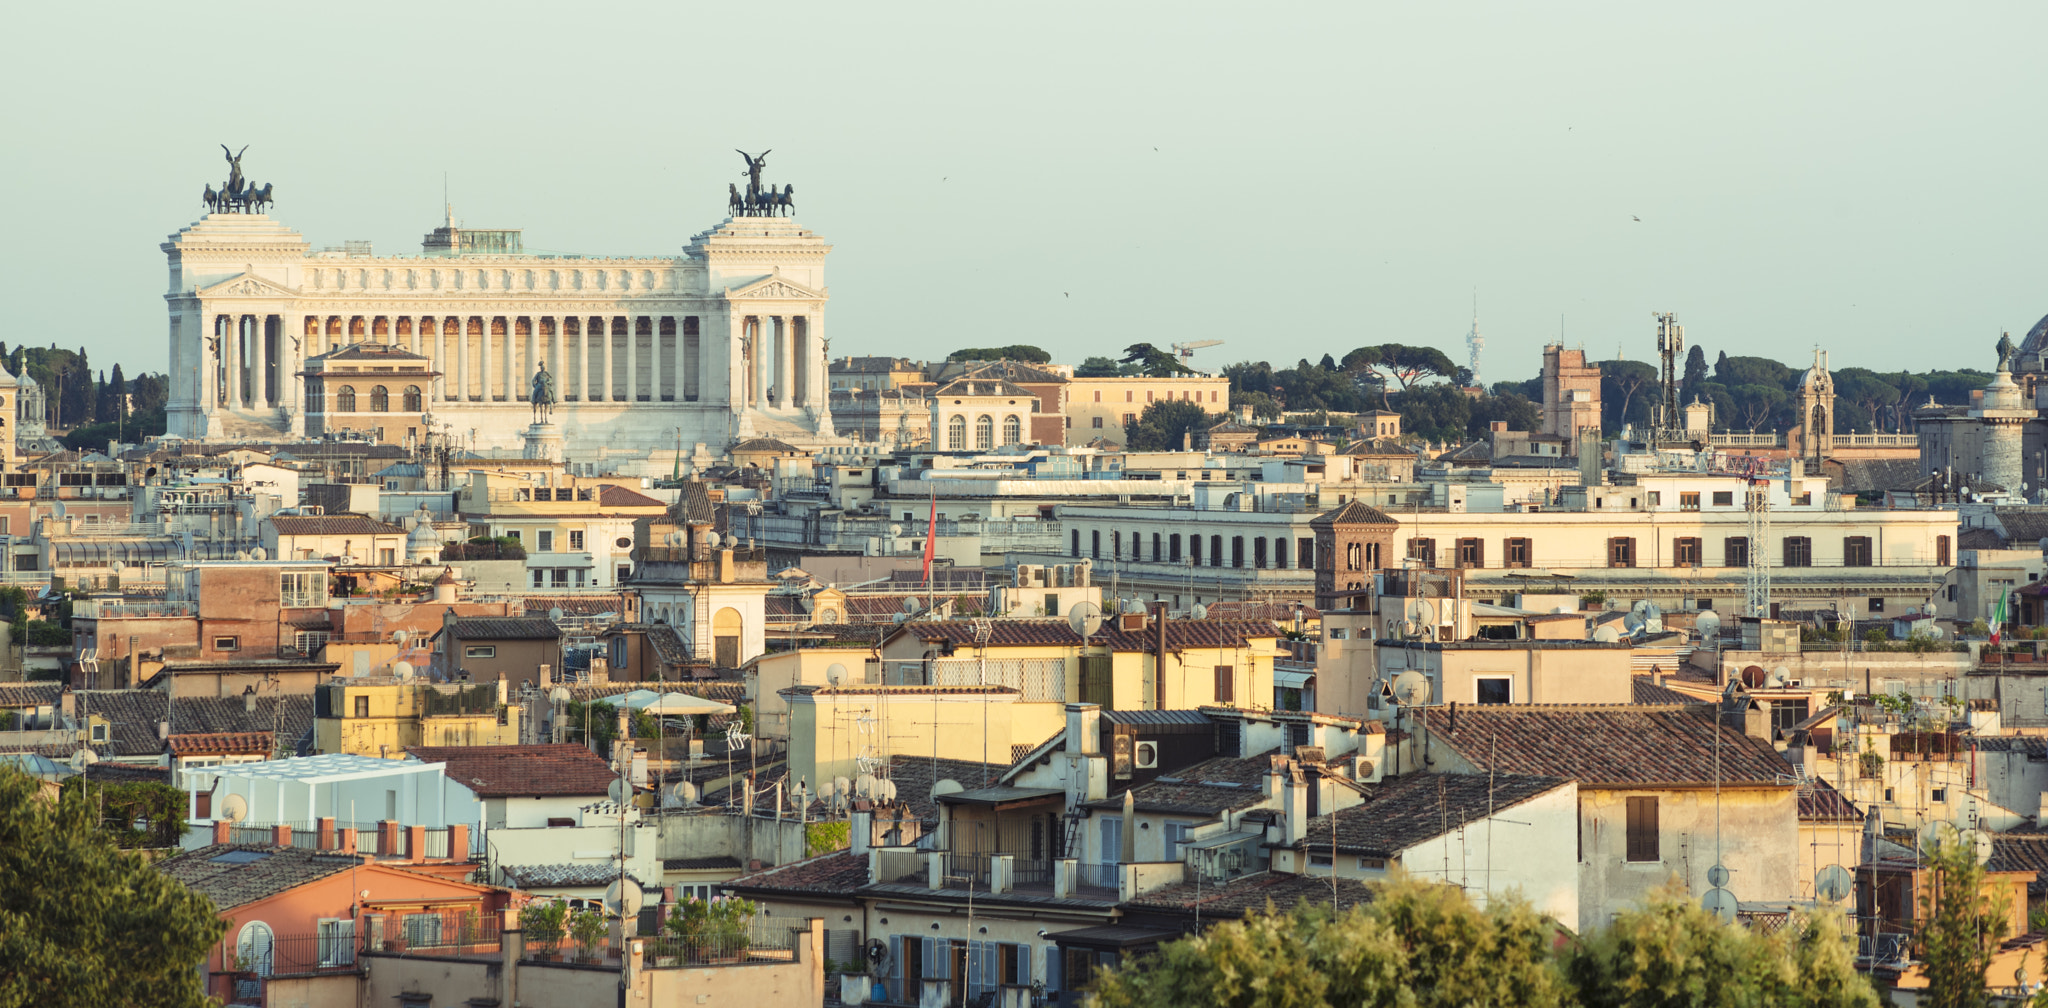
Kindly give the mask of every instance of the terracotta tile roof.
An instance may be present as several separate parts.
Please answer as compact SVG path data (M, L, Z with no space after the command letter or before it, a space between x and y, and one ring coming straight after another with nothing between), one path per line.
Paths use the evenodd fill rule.
M63 683L52 681L42 682L0 683L0 709L18 709L42 706L52 706L58 704L63 688Z
M597 502L600 506L613 507L665 507L665 502L626 487L612 484L600 485Z
M738 859L730 856L707 856L703 857L664 858L663 864L664 870L736 870L742 867Z
M505 617L479 617L456 620L453 635L465 641L478 640L552 640L561 638L561 631L548 619Z
M565 615L596 615L604 613L623 613L625 609L623 595L601 595L563 596L529 595L522 598L524 611L534 617L546 617L552 608L561 608Z
M1065 619L1001 619L988 621L990 646L1080 646L1082 640ZM903 624L903 631L923 641L941 641L958 646L974 646L977 639L976 622L967 620L920 621ZM898 601L895 611L901 612L901 605Z
M829 894L851 896L858 889L868 884L868 857L848 850L834 852L739 877L724 884L728 890Z
M1170 772L1132 789L1135 808L1141 812L1182 813L1214 816L1260 804L1266 800L1263 783L1271 768L1270 753L1243 758L1217 757ZM1091 807L1108 810L1122 809L1123 791L1114 791L1109 797L1088 803Z
M1633 676L1632 681L1632 702L1636 704L1653 705L1697 703L1701 701L1687 694L1656 684L1649 676Z
M225 911L280 894L298 886L348 870L357 863L356 857L298 849L233 845L211 845L156 862L156 869L208 898L218 911Z
M1582 789L1658 786L1711 786L1716 779L1716 752L1718 739L1720 780L1724 786L1789 786L1789 764L1766 743L1719 725L1709 711L1623 706L1603 707L1459 707L1456 731L1451 731L1448 709L1422 710L1420 719L1437 742L1450 747L1476 766L1505 772L1559 777L1578 781Z
M268 732L223 732L215 733L173 734L169 740L171 752L176 756L215 754L252 755L259 754L267 755L273 751L273 735Z
M2037 897L2048 893L2048 882L2043 879L2041 873L2048 872L2048 834L1997 834L1992 837L1992 855L1984 867L1989 871L2030 871L2037 874L2028 883L2028 894Z
M728 449L728 453L747 453L768 452L786 454L802 454L801 450L792 445L774 438L752 438L735 443Z
M1285 910L1302 901L1327 905L1333 901L1333 883L1331 878L1265 870L1220 884L1208 881L1171 886L1128 900L1124 906L1154 910L1200 911L1204 918L1235 919L1248 912L1261 912L1269 908ZM1373 888L1357 879L1339 877L1335 882L1335 901L1339 910L1346 910L1372 901Z
M1317 516L1309 522L1313 526L1324 526L1342 524L1382 524L1389 525L1398 524L1395 520L1379 510L1354 499L1337 508Z
M406 535L405 530L401 527L361 515L340 514L321 516L271 516L270 520L278 535Z
M1387 779L1383 784L1368 786L1373 795L1363 804L1309 820L1303 840L1293 844L1296 850L1328 851L1333 833L1338 851L1390 858L1409 848L1489 816L1489 808L1496 812L1564 787L1570 782L1558 778L1512 774L1474 775L1419 773Z
M1848 799L1824 780L1816 778L1808 785L1800 788L1798 795L1799 818L1803 821L1847 822L1862 823L1864 814Z
M407 754L423 762L446 763L446 778L470 788L479 797L574 796L605 796L616 775L605 760L581 745L563 744L479 746L418 746L406 748Z
M1170 620L1166 628L1166 648L1173 653L1199 649L1235 648L1246 647L1255 639L1278 639L1283 631L1269 620L1228 620L1224 619ZM1090 639L1091 643L1104 644L1116 652L1148 652L1153 646L1153 631L1149 628L1136 631L1122 631L1105 621L1103 629Z
M953 780L970 789L982 786L983 782L996 783L1010 766L1006 763L982 763L978 761L923 758L899 755L892 758L889 767L889 778L897 787L897 800L922 822L931 823L938 821L937 806L929 799L933 785L941 780ZM997 752L990 755L1000 757L1008 754Z
M616 862L565 863L532 865L506 865L502 868L505 881L508 886L521 889L542 890L558 887L593 887L608 886L617 880L619 872ZM646 883L629 870L626 876L638 883Z

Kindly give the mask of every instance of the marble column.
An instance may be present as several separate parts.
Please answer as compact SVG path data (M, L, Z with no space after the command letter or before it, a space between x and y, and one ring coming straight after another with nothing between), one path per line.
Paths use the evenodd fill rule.
M456 344L455 348L457 380L454 394L451 398L460 402L466 402L469 394L469 366L470 356L468 338L468 316L456 316L454 320L456 324Z
M807 384L807 405L820 409L829 408L829 394L828 385L829 364L824 343L822 317L820 313L813 312L804 317L804 329L806 340L806 352L810 367Z
M789 408L795 401L795 369L793 365L793 355L795 334L791 316L781 315L775 317L776 349L775 386L778 406Z
M527 316L527 335L523 342L524 351L523 365L517 376L518 380L514 387L515 398L524 398L533 374L537 369L534 363L540 359L538 355L538 346L540 338L539 318L535 316Z
M638 351L637 316L627 315L624 320L625 326L625 360L623 400L629 403L637 402L638 393L637 381Z
M589 330L592 320L588 317L578 317L576 387L579 401L589 402L591 384L589 372L590 359L590 335Z
M491 333L492 316L478 316L480 337L479 380L481 399L485 402L490 402L493 394L493 378L496 362Z
M605 401L613 401L619 396L616 383L614 346L616 333L618 326L615 318L607 316L601 319L601 366L602 374L599 386L601 393L596 398Z
M686 316L677 320L681 350L678 366L680 386L678 396L679 401L699 401L703 395L703 342L699 317ZM698 332L691 332L691 328L697 328Z

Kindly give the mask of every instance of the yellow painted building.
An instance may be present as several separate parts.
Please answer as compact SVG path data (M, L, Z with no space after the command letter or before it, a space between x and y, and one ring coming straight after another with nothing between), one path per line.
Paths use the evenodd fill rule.
M1124 426L1127 420L1134 419L1152 402L1169 400L1196 402L1208 413L1225 413L1231 408L1228 378L1197 375L1162 377L1071 378L1064 410L1067 420L1067 443L1071 445L1085 444L1099 437L1112 444L1121 445L1125 442Z
M349 678L324 684L315 689L314 745L317 752L400 759L410 746L512 745L520 743L520 707L507 703L503 683L427 683L382 676Z

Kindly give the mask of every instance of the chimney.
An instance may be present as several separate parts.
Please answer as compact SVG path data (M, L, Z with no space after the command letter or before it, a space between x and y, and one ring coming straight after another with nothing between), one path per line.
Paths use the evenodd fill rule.
M851 852L856 855L866 856L872 845L873 821L873 812L866 810L856 810L850 813L850 830Z
M1151 605L1152 625L1152 647L1154 659L1154 674L1155 682L1163 682L1165 675L1164 667L1167 649L1167 603L1156 599Z
M1300 770L1290 764L1283 782L1284 792L1283 818L1285 830L1285 842L1290 845L1300 841L1306 835L1309 784L1304 780Z
M1067 722L1066 731L1066 752L1079 755L1094 755L1100 753L1100 706L1092 703L1067 703L1065 709Z
M242 696L243 705L245 712L253 714L256 708L256 692L253 684L245 686Z
M1489 428L1490 432L1497 434L1504 433L1508 430L1508 423L1505 421L1497 421L1490 421Z

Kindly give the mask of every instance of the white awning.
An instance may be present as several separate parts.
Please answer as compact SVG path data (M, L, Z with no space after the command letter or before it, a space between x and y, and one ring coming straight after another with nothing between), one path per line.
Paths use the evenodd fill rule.
M1315 673L1305 672L1287 671L1276 669L1273 674L1275 686L1279 688L1298 689L1307 688L1313 681Z

